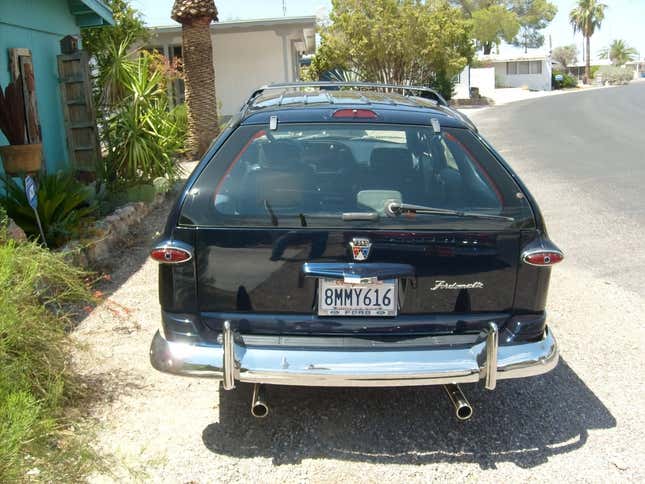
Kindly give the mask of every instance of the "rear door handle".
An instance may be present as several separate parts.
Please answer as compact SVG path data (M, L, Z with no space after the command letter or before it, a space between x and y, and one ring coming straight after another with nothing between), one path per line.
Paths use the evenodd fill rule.
M312 277L334 279L342 279L346 282L351 283L371 283L380 280L385 280L397 278L411 278L415 276L415 271L413 266L407 264L385 263L312 263L307 262L302 265L302 274L306 277Z

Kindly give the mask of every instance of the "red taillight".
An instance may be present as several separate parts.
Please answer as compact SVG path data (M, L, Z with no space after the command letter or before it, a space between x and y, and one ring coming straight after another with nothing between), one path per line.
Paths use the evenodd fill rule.
M191 259L191 253L186 250L178 248L165 247L163 248L156 248L151 251L150 255L152 259L158 262L163 263L180 263L185 262Z
M535 251L524 254L523 261L528 264L538 266L550 266L556 264L560 262L564 259L564 255L560 252L556 251Z
M353 118L374 119L378 117L374 111L366 109L341 109L333 113L333 118Z

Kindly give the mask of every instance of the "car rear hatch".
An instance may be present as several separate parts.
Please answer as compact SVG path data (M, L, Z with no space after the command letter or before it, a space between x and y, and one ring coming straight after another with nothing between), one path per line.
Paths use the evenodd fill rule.
M270 132L266 126L241 126L197 178L181 209L179 228L194 246L197 308L202 323L217 332L228 319L244 334L288 337L369 335L374 337L433 336L481 331L492 321L502 326L513 312L515 292L522 241L534 226L532 211L515 182L470 129L444 128L439 134L430 127L381 124L332 123L326 124L285 124ZM443 209L447 213L425 213L416 209L393 214L386 208L389 203L409 203Z

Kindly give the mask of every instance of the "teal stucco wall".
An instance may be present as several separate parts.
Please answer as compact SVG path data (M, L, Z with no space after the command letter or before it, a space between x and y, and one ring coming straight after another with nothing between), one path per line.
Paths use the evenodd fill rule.
M0 87L5 88L10 79L8 48L26 48L31 50L34 68L36 93L46 168L48 172L54 172L68 167L68 156L59 88L56 57L60 52L59 40L67 34L79 35L80 30L75 17L70 11L68 0L0 0ZM8 143L0 132L0 146Z

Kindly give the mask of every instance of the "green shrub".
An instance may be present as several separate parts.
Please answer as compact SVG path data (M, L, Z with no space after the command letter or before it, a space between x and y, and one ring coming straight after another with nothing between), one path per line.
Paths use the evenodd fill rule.
M131 185L150 182L155 178L163 176L173 179L177 177L179 168L174 157L183 147L185 140L185 130L182 126L181 110L170 112L167 103L166 78L157 57L142 51L138 57L130 58L120 58L117 71L110 74L111 78L109 85L118 85L120 89L112 88L112 92L118 92L113 104L104 112L109 113L104 125L103 138L109 150L105 159L104 176L113 184Z
M77 235L82 223L96 212L97 207L93 200L92 192L87 187L76 180L71 173L58 172L50 175L40 175L38 182L38 212L43 228L47 243L51 247L58 247ZM6 210L7 214L24 230L28 237L39 240L40 236L35 215L27 200L22 182L17 182L14 178L4 177L4 183L5 193L0 197L0 201Z
M174 124L176 132L177 140L181 144L180 152L185 151L185 145L188 134L188 120L187 105L183 103L175 106L170 112L170 121ZM222 101L218 101L218 109L219 107Z
M552 83L553 89L574 88L578 86L578 81L576 77L565 72L561 71L553 71L552 76ZM561 75L563 76L562 80L556 80L556 75Z
M633 71L627 69L622 67L612 66L605 66L600 68L598 72L599 72L603 83L606 82L611 85L620 84L626 84L630 82L633 78Z
M26 470L36 466L41 472L40 477L46 479L77 479L86 470L78 461L66 463L61 456L62 449L75 445L70 439L67 422L63 419L64 411L78 391L70 369L71 343L66 333L71 321L70 305L90 302L91 297L83 281L84 272L65 263L61 254L52 253L34 243L16 243L3 236L0 245L0 482L24 480ZM87 453L88 449L78 448L78 456ZM66 446L59 445L67 439Z

